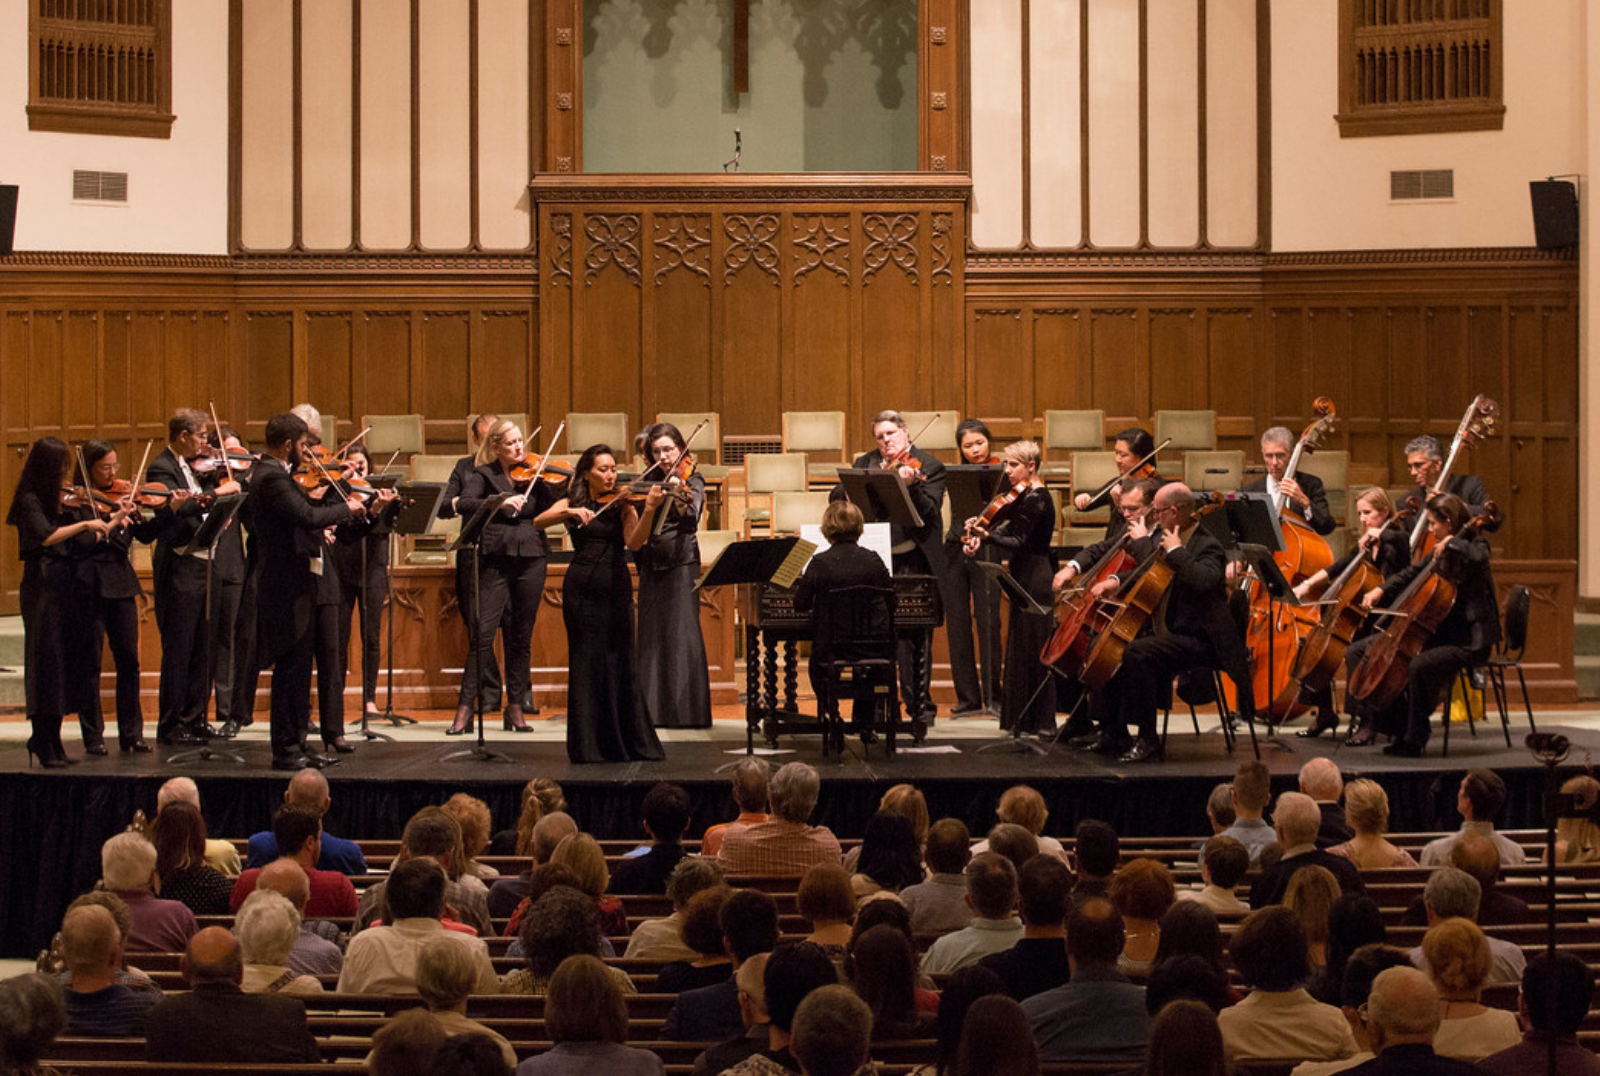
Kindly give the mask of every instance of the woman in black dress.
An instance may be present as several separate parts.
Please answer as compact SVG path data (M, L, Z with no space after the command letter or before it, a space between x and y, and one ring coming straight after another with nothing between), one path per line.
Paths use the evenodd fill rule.
M73 541L98 542L108 535L112 524L101 518L68 520L63 511L63 483L68 474L68 449L58 438L46 437L34 442L24 463L6 520L17 528L19 556L24 565L19 594L24 629L26 705L33 732L26 744L31 760L36 757L45 768L59 768L79 760L68 758L61 741L60 728L67 695L63 615L72 596L73 563L65 543Z
M572 763L663 759L664 753L654 730L638 707L634 683L634 638L632 585L626 559L624 535L639 522L638 512L628 502L617 503L617 466L612 448L601 443L587 448L577 462L566 496L550 508L551 518L566 518L574 553L563 583L562 613L568 637L569 671L567 706L567 751Z
M1006 485L1017 497L992 526L985 526L980 516L968 521L968 538L963 551L974 557L987 541L1009 557L1009 574L1047 611L1052 605L1051 537L1055 526L1055 502L1037 475L1042 453L1035 441L1019 441L1007 446L1002 456ZM1054 684L1039 655L1055 627L1051 614L1037 615L1013 602L1009 613L1000 725L1013 733L1054 733L1056 708Z
M338 634L340 655L344 658L344 671L348 670L351 634L357 605L360 609L362 667L362 700L365 713L376 718L379 712L376 703L377 676L381 659L380 635L387 587L390 548L388 527L374 534L382 515L374 509L362 517L340 525L335 530L335 543L325 551L339 580ZM370 472L370 458L364 446L356 443L346 450L346 458L352 466L350 477L364 480Z
M994 712L1000 701L1001 665L1000 652L999 593L997 585L977 566L980 561L999 559L994 548L982 549L973 557L963 556L960 548L965 536L963 520L952 518L946 537L943 603L952 678L958 701L951 708L951 716ZM963 467L998 465L1000 461L991 455L991 438L987 426L978 419L966 419L957 426L957 438ZM974 621L976 625L976 657L974 650Z
M655 470L645 476L652 484L626 537L626 547L634 553L638 576L638 645L636 680L640 709L653 727L708 728L711 724L709 677L695 588L701 565L696 533L705 502L705 482L690 466L686 475L679 474L678 462L686 447L682 433L672 424L658 423L646 428L640 436Z

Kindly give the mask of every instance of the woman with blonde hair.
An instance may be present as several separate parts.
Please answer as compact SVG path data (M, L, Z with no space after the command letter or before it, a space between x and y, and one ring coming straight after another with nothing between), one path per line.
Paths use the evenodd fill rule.
M908 783L901 783L893 786L884 793L879 804L879 813L885 812L902 816L910 822L919 854L925 846L931 821L925 798L919 789ZM853 874L857 871L861 848L859 844L845 853L842 865Z
M1522 1037L1516 1013L1484 1006L1479 1000L1490 972L1491 958L1489 942L1479 927L1469 919L1454 917L1436 922L1425 934L1421 948L1426 970L1438 990L1440 1025L1433 1044L1436 1054L1474 1061L1519 1043Z
M1384 789L1372 779L1362 778L1349 782L1345 787L1345 820L1354 832L1352 839L1329 848L1327 852L1350 859L1361 871L1418 866L1411 853L1394 845L1385 838L1389 817L1389 803Z
M486 893L487 883L499 877L498 869L478 861L478 857L484 854L489 844L492 819L488 806L484 801L464 793L456 793L441 808L458 822L462 835L463 862L461 882Z
M1330 934L1330 915L1333 904L1341 895L1341 889L1335 876L1324 867L1312 865L1296 871L1292 876L1285 893L1284 904L1298 916L1307 938L1307 955L1314 976L1326 967L1328 942Z
M1600 782L1591 777L1581 775L1570 779L1561 786L1562 794L1575 797L1574 804L1576 809L1585 813L1580 817L1563 817L1557 823L1556 856L1558 863L1569 864L1600 862L1600 829L1593 820L1593 810L1600 795Z
M620 899L606 892L610 877L604 854L596 840L588 834L579 832L563 838L551 855L550 862L566 867L576 878L579 888L595 902L602 934L609 936L625 936L628 932L626 912Z

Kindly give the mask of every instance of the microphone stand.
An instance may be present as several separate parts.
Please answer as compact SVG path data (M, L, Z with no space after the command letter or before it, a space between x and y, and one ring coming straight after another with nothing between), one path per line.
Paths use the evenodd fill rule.
M474 747L450 752L443 756L442 762L463 758L473 758L481 761L509 763L513 760L508 756L487 746L485 742L482 671L483 663L480 571L482 554L481 542L485 525L515 493L503 492L485 500L474 515L462 528L457 538L450 548L455 551L466 545L471 545L474 551L473 580L474 616L471 631L471 648L476 658L479 674L475 699L477 742Z

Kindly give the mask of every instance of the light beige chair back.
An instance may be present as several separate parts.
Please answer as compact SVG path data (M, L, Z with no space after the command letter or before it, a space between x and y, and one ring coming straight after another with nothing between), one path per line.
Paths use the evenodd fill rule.
M736 530L720 529L707 529L699 532L696 536L700 552L702 570L709 567L727 546L740 539L740 532Z
M614 450L620 465L633 457L633 450L628 415L623 412L611 413L567 413L565 436L569 452L580 454L589 447L596 444L606 444Z
M1079 493L1093 493L1119 474L1114 451L1077 451L1070 454L1071 476L1071 487L1074 496Z
M423 415L419 414L399 414L395 415L363 415L361 421L362 428L370 427L364 442L374 463L374 469L381 467L388 458L397 452L403 457L409 457L426 451Z
M721 454L720 414L716 412L687 412L683 413L661 412L656 415L656 422L674 425L685 438L689 438L695 427L705 420L706 424L689 446L689 450L700 464L721 465Z
M460 457L441 454L417 454L412 457L410 463L410 476L413 481L440 482L447 482L456 464Z
M907 425L908 434L916 438L915 446L929 452L953 452L959 449L956 430L961 420L960 412L953 410L936 411L907 411L901 413Z
M1081 410L1046 410L1044 416L1042 449L1048 457L1054 449L1061 452L1104 449L1106 441L1104 411L1100 409Z
M774 494L778 492L805 492L808 487L808 473L806 455L798 452L751 454L745 458L747 503L743 516L743 534L748 538L752 533L754 525L771 526Z
M847 457L845 442L845 412L839 411L803 412L787 411L782 414L782 443L785 452L800 452L820 458L835 458L843 462Z
M1154 417L1154 437L1158 445L1170 438L1171 442L1164 451L1171 453L1190 450L1214 450L1216 446L1216 412L1212 410L1157 410Z
M1184 482L1194 491L1236 491L1243 485L1244 452L1239 450L1192 450L1184 455Z
M772 496L771 532L775 535L799 535L802 525L820 525L831 495L825 491L775 491Z

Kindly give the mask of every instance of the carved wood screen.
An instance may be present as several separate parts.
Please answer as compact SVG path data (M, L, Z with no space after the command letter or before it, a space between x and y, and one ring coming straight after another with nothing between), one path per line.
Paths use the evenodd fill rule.
M1341 137L1502 129L1504 116L1502 0L1340 0L1339 49L1339 121Z
M960 397L964 352L962 318L965 181L877 175L816 177L544 177L531 186L538 207L540 300L539 391L543 422L551 429L565 411L626 411L636 425L662 411L718 410L724 434L774 433L784 410L845 410L853 431L878 409L944 407Z

